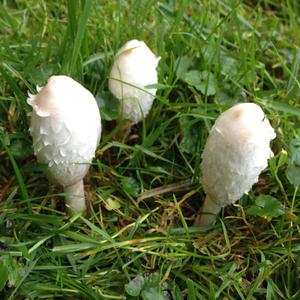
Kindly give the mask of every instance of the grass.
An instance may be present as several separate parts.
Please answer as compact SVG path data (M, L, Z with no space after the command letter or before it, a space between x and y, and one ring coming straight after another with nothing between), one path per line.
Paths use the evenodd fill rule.
M300 63L300 4L295 0L227 1L95 1L63 1L3 0L0 5L0 285L0 299L226 299L300 299L300 264L299 193L300 99L299 69ZM96 157L85 181L86 194L90 208L88 216L68 217L63 210L61 190L49 184L44 175L45 168L37 164L32 152L27 116L30 110L26 102L27 91L34 93L36 84L42 85L51 74L66 74L78 80L95 95L102 111L103 133ZM199 178L201 155L210 128L218 115L234 103L248 101L262 105L278 135L271 145L275 155L250 193L242 198L239 203L223 211L216 225L205 228L191 227L196 213L201 206L204 194ZM160 86L152 111L145 121L135 126L126 140L117 139L117 134L122 124L116 127L116 103L108 91L108 77L114 54L125 42L133 38L144 40L161 59L158 70ZM251 214L259 196L272 196L276 206Z

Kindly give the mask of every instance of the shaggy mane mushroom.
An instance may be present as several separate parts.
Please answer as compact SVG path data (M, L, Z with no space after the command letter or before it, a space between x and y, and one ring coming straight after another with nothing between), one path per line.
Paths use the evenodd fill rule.
M31 114L30 131L33 139L33 144L34 152L37 157L38 162L48 165L47 175L50 180L57 184L63 186L66 194L66 203L72 212L83 212L86 208L84 192L83 178L88 171L91 161L95 155L95 151L100 139L101 131L101 120L98 107L94 97L90 92L77 82L68 76L53 76L49 78L47 84L41 88L37 88L39 94L35 95L29 94L28 104L32 106L33 110Z
M270 148L270 141L276 137L275 133L261 108L257 105L253 103L242 103L234 106L221 114L217 119L210 133L202 155L201 171L202 173L202 184L206 193L206 197L200 214L196 219L194 225L207 225L215 222L216 216L220 211L222 207L233 203L239 199L251 189L252 185L258 181L259 174L267 167L267 161L273 154Z

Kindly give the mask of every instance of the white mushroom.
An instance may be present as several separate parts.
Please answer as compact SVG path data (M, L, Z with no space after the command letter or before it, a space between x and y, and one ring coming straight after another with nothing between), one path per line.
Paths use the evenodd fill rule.
M203 187L207 195L203 205L201 215L196 218L195 225L207 225L215 222L216 216L223 207L233 203L250 190L253 184L257 182L259 174L267 167L267 161L273 154L270 148L270 141L276 137L275 133L261 108L257 105L252 103L242 103L234 106L221 114L217 119L210 133L202 155L202 160L201 167Z
M109 81L109 89L120 102L120 111L122 118L128 119L134 123L141 121L150 112L157 88L146 88L147 85L157 84L158 80L156 68L160 59L154 55L144 42L136 40L131 40L124 45L118 52L116 55L115 61L111 70Z
M32 107L30 130L33 140L33 148L39 162L48 165L48 169L47 174L50 180L64 187L66 195L66 203L71 211L76 212L81 212L85 210L86 206L84 196L83 178L88 171L90 163L95 155L95 151L100 139L101 131L101 121L98 107L94 97L90 92L77 82L71 78L66 76L53 76L48 79L47 84L42 88L37 87L38 95L29 95L27 101Z

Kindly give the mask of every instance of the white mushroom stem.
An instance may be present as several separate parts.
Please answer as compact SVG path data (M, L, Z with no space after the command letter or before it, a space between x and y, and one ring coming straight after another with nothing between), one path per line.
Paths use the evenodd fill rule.
M83 212L86 210L86 206L84 194L84 187L83 180L81 180L76 183L70 186L64 187L66 204L68 209L71 213L78 213Z
M209 196L206 196L203 206L201 209L201 210L200 214L198 214L194 222L194 226L205 226L210 224L214 224L216 220L216 216L217 216L221 209L220 205L219 205L215 202L210 200Z

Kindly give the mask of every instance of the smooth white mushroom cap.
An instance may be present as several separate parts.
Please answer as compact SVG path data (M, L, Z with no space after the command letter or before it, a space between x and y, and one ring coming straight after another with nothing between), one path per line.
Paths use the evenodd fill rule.
M161 58L156 57L143 41L131 40L124 45L118 52L116 55L115 61L111 70L109 82L109 89L120 101L120 112L122 117L130 120L135 123L139 122L142 118L147 116L151 108L157 89L153 88L151 89L144 87L153 84L157 84L158 78L156 68L160 59Z
M235 202L251 189L252 185L258 181L258 176L267 166L267 161L273 154L270 148L270 141L276 137L275 133L261 108L257 105L252 103L242 103L234 106L221 114L217 119L209 135L202 157L201 169L202 173L202 183L209 200L221 207Z
M70 77L64 76L53 76L48 79L47 84L42 88L38 88L39 93L36 95L29 95L27 102L33 109L31 116L30 130L33 140L33 148L39 162L44 163L48 165L48 174L50 179L64 187L73 185L83 178L89 169L89 165L95 155L95 151L100 139L101 131L101 120L98 107L95 99L91 93L81 85Z

